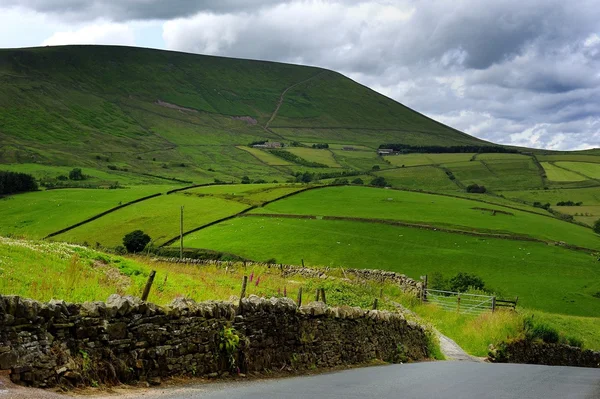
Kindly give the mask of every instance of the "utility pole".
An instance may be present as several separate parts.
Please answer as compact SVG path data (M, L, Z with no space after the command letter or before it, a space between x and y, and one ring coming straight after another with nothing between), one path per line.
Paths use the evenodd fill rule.
M184 206L181 206L180 217L180 260L183 259L183 220Z

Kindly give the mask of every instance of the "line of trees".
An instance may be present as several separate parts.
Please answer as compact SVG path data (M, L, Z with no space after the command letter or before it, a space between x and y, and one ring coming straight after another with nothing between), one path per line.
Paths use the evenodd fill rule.
M391 149L396 152L405 153L518 153L517 150L499 146L483 146L473 145L451 146L415 146L404 144L383 144L378 147L381 149Z
M0 195L7 194L11 194L23 192L34 191L38 190L38 186L33 176L24 173L20 173L7 171L0 171Z

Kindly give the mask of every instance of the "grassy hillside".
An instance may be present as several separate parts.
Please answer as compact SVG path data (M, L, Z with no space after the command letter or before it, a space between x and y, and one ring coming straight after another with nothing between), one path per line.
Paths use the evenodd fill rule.
M237 148L257 140L267 140L284 142L303 141L366 145L374 149L384 142L462 144L475 144L483 142L432 120L335 72L318 68L268 62L233 59L136 48L101 46L67 46L0 51L0 79L3 89L0 95L0 138L3 144L0 150L0 163L40 163L50 165L82 166L112 173L108 166L115 166L133 176L142 172L200 182L249 175L252 179L284 178L294 172L285 162L270 162L268 158ZM331 153L306 153L308 159L322 159L327 166L339 167Z

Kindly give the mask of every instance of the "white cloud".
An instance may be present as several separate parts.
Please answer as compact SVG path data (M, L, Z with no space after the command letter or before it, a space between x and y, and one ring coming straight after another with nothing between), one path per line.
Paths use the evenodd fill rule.
M444 0L232 0L213 1L107 0L1 0L2 4L21 8L0 10L0 46L8 42L18 45L86 43L134 44L207 54L308 64L334 69L425 114L475 136L498 143L570 149L600 145L600 11L595 0L577 0L576 7L561 0L497 0L489 2L474 0L451 2Z
M136 41L134 31L132 27L126 24L120 24L103 22L82 26L84 27L74 30L60 31L55 33L50 37L42 42L43 46L49 45L50 46L74 44L101 44L124 45L135 45Z

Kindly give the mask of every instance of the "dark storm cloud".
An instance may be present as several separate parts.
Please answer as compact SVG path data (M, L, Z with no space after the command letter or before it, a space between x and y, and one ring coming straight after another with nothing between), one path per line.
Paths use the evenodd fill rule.
M164 20L192 15L199 12L212 12L216 13L231 12L237 12L245 10L252 10L282 2L274 0L135 0L2 0L2 6L17 6L38 12L63 16L79 20L107 19L115 21L142 20Z

